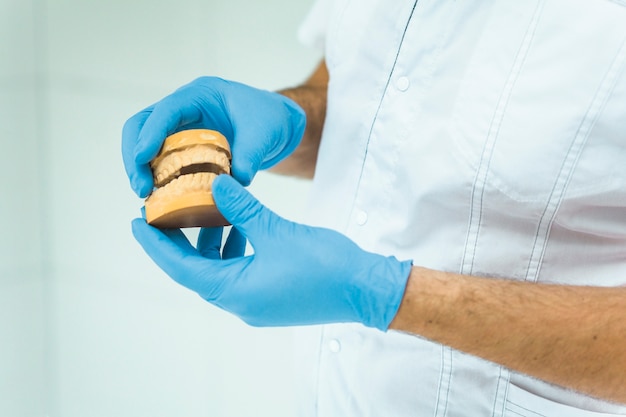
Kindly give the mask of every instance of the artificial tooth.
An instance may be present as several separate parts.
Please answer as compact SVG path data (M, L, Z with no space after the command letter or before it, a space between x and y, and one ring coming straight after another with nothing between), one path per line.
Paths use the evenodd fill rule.
M155 175L155 183L157 187L162 186L170 178L174 176L180 175L180 171L183 167L196 164L209 163L214 163L224 168L230 174L230 165L228 155L221 151L216 151L214 147L203 145L199 145L188 149L183 152L174 152L166 155L162 158L154 161L152 168Z

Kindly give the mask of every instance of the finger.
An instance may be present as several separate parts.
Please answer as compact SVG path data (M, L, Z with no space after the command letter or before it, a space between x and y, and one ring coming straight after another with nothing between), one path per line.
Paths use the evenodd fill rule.
M230 259L244 256L245 252L247 239L236 227L232 227L228 236L222 252L222 259Z
M260 170L272 167L292 153L298 146L304 133L306 122L306 115L300 106L288 98L272 92L258 90L257 94L264 94L271 98L272 106L264 109L264 117L259 120L249 116L256 114L255 108L250 108L244 103L239 103L236 114L232 115L235 120L244 120L247 122L234 125L232 174L239 182L245 186L250 184L256 173ZM274 125L268 128L268 120L285 120L285 123ZM238 83L230 83L235 88L239 87Z
M306 115L303 109L294 101L282 95L283 107L280 109L285 112L284 116L290 123L282 124L280 132L276 132L271 136L280 135L288 139L282 148L274 148L274 152L265 156L259 169L267 169L275 165L293 152L299 145L303 137L306 126ZM267 139L275 142L276 140L273 136Z
M175 244L189 253L195 254L196 250L181 229L158 229L166 236Z
M180 230L176 229L165 231L160 230L147 224L144 219L135 219L132 223L132 230L135 237L145 251L156 264L173 279L180 284L196 292L201 289L207 287L207 282L200 281L201 277L198 277L197 271L205 267L204 263L212 261L202 258L184 236Z
M221 247L223 232L223 227L214 227L210 228L202 228L198 236L197 247L198 252L203 256L210 259L221 259L220 251Z
M272 143L266 139L259 136L264 129L252 129L244 127L234 127L234 138L232 146L232 160L231 173L234 178L243 185L246 186L250 184L256 173L259 169L268 150L262 144Z
M249 185L263 162L269 154L275 151L277 144L281 144L280 133L274 131L272 120L276 118L281 121L280 117L273 114L279 106L270 100L266 101L273 104L262 109L263 117L258 117L259 112L257 108L259 100L238 100L236 105L228 106L228 100L226 104L230 110L230 116L233 121L232 128L233 133L232 150L232 165L231 169L233 177L245 186ZM257 97L268 96L282 97L274 93L260 90L235 82L228 82L227 86L235 97L244 96ZM271 128L267 127L268 122Z
M122 129L122 154L124 166L132 189L139 197L145 197L149 194L153 187L153 180L152 173L148 165L144 164L137 164L135 161L135 150L139 135L145 122L149 118L151 111L151 107L143 110L127 120Z
M218 305L220 298L229 285L235 282L235 278L241 276L242 272L250 263L252 259L244 258L223 261L203 258L189 242L181 231L176 229L162 231L147 224L143 218L133 220L132 225L133 234L145 251L162 270L178 283L199 294L206 300Z
M214 181L212 185L212 193L217 206L222 215L244 236L249 239L254 247L254 237L262 230L266 230L271 227L271 222L280 218L264 206L233 178L227 175L220 175Z
M168 96L155 105L149 118L146 120L140 133L135 151L135 161L139 164L147 164L157 155L166 137L187 125L197 123L201 118L201 113L191 98L185 96L184 90Z

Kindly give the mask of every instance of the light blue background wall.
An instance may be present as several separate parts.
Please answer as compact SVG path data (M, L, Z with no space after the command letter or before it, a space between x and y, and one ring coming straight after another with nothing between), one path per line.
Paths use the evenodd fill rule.
M174 0L0 0L0 135L3 151L0 176L0 416L98 417L151 416L271 417L292 416L294 410L291 359L291 329L253 329L202 301L199 297L174 283L150 262L130 233L129 220L138 215L141 202L129 189L120 158L120 131L127 117L199 75L217 75L270 89L295 85L310 73L320 54L298 44L296 30L312 1ZM298 220L309 183L262 173L251 187L254 194L280 214Z

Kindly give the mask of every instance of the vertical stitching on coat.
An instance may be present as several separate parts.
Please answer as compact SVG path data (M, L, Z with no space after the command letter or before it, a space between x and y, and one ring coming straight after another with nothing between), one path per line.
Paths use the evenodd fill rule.
M448 399L451 388L452 372L452 365L453 353L451 348L446 346L442 346L442 367L440 376L438 392L435 409L435 417L445 417L447 413Z
M494 398L492 417L503 417L505 410L507 397L508 393L508 389L510 377L510 371L507 369L501 366L499 372L498 381Z
M465 247L461 264L461 274L472 274L482 219L484 194L493 153L498 137L502 121L513 89L526 58L531 45L543 6L544 0L539 0L518 51L509 75L497 103L490 125L477 169L470 198L470 206L469 221Z
M599 86L579 126L561 165L559 172L549 195L548 200L540 218L527 268L526 281L537 282L549 238L551 228L573 174L581 153L585 146L590 133L613 90L619 77L623 70L626 56L626 39L625 37L610 67Z

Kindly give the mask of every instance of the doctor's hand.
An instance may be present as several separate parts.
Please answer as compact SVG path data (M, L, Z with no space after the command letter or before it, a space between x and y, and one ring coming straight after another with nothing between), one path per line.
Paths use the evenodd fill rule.
M285 220L265 207L232 178L223 174L213 182L213 195L220 212L234 225L225 245L221 248L222 228L203 229L199 235L197 247L193 247L180 230L161 230L151 227L142 219L133 220L133 233L149 256L174 280L197 293L207 301L238 316L247 323L256 326L276 326L317 324L339 322L360 322L367 326L387 330L399 307L411 267L411 261L400 262L396 259L367 252L343 235L329 229L310 227ZM255 251L253 255L243 256L247 238Z
M153 190L153 179L149 163L157 154L165 138L180 130L199 128L217 130L227 138L231 147L232 158L232 174L241 184L248 185L258 170L272 167L294 151L299 144L304 132L306 121L305 113L295 102L282 95L214 77L202 77L180 88L170 95L130 118L124 125L122 137L122 151L124 164L133 190L141 197L145 197Z

